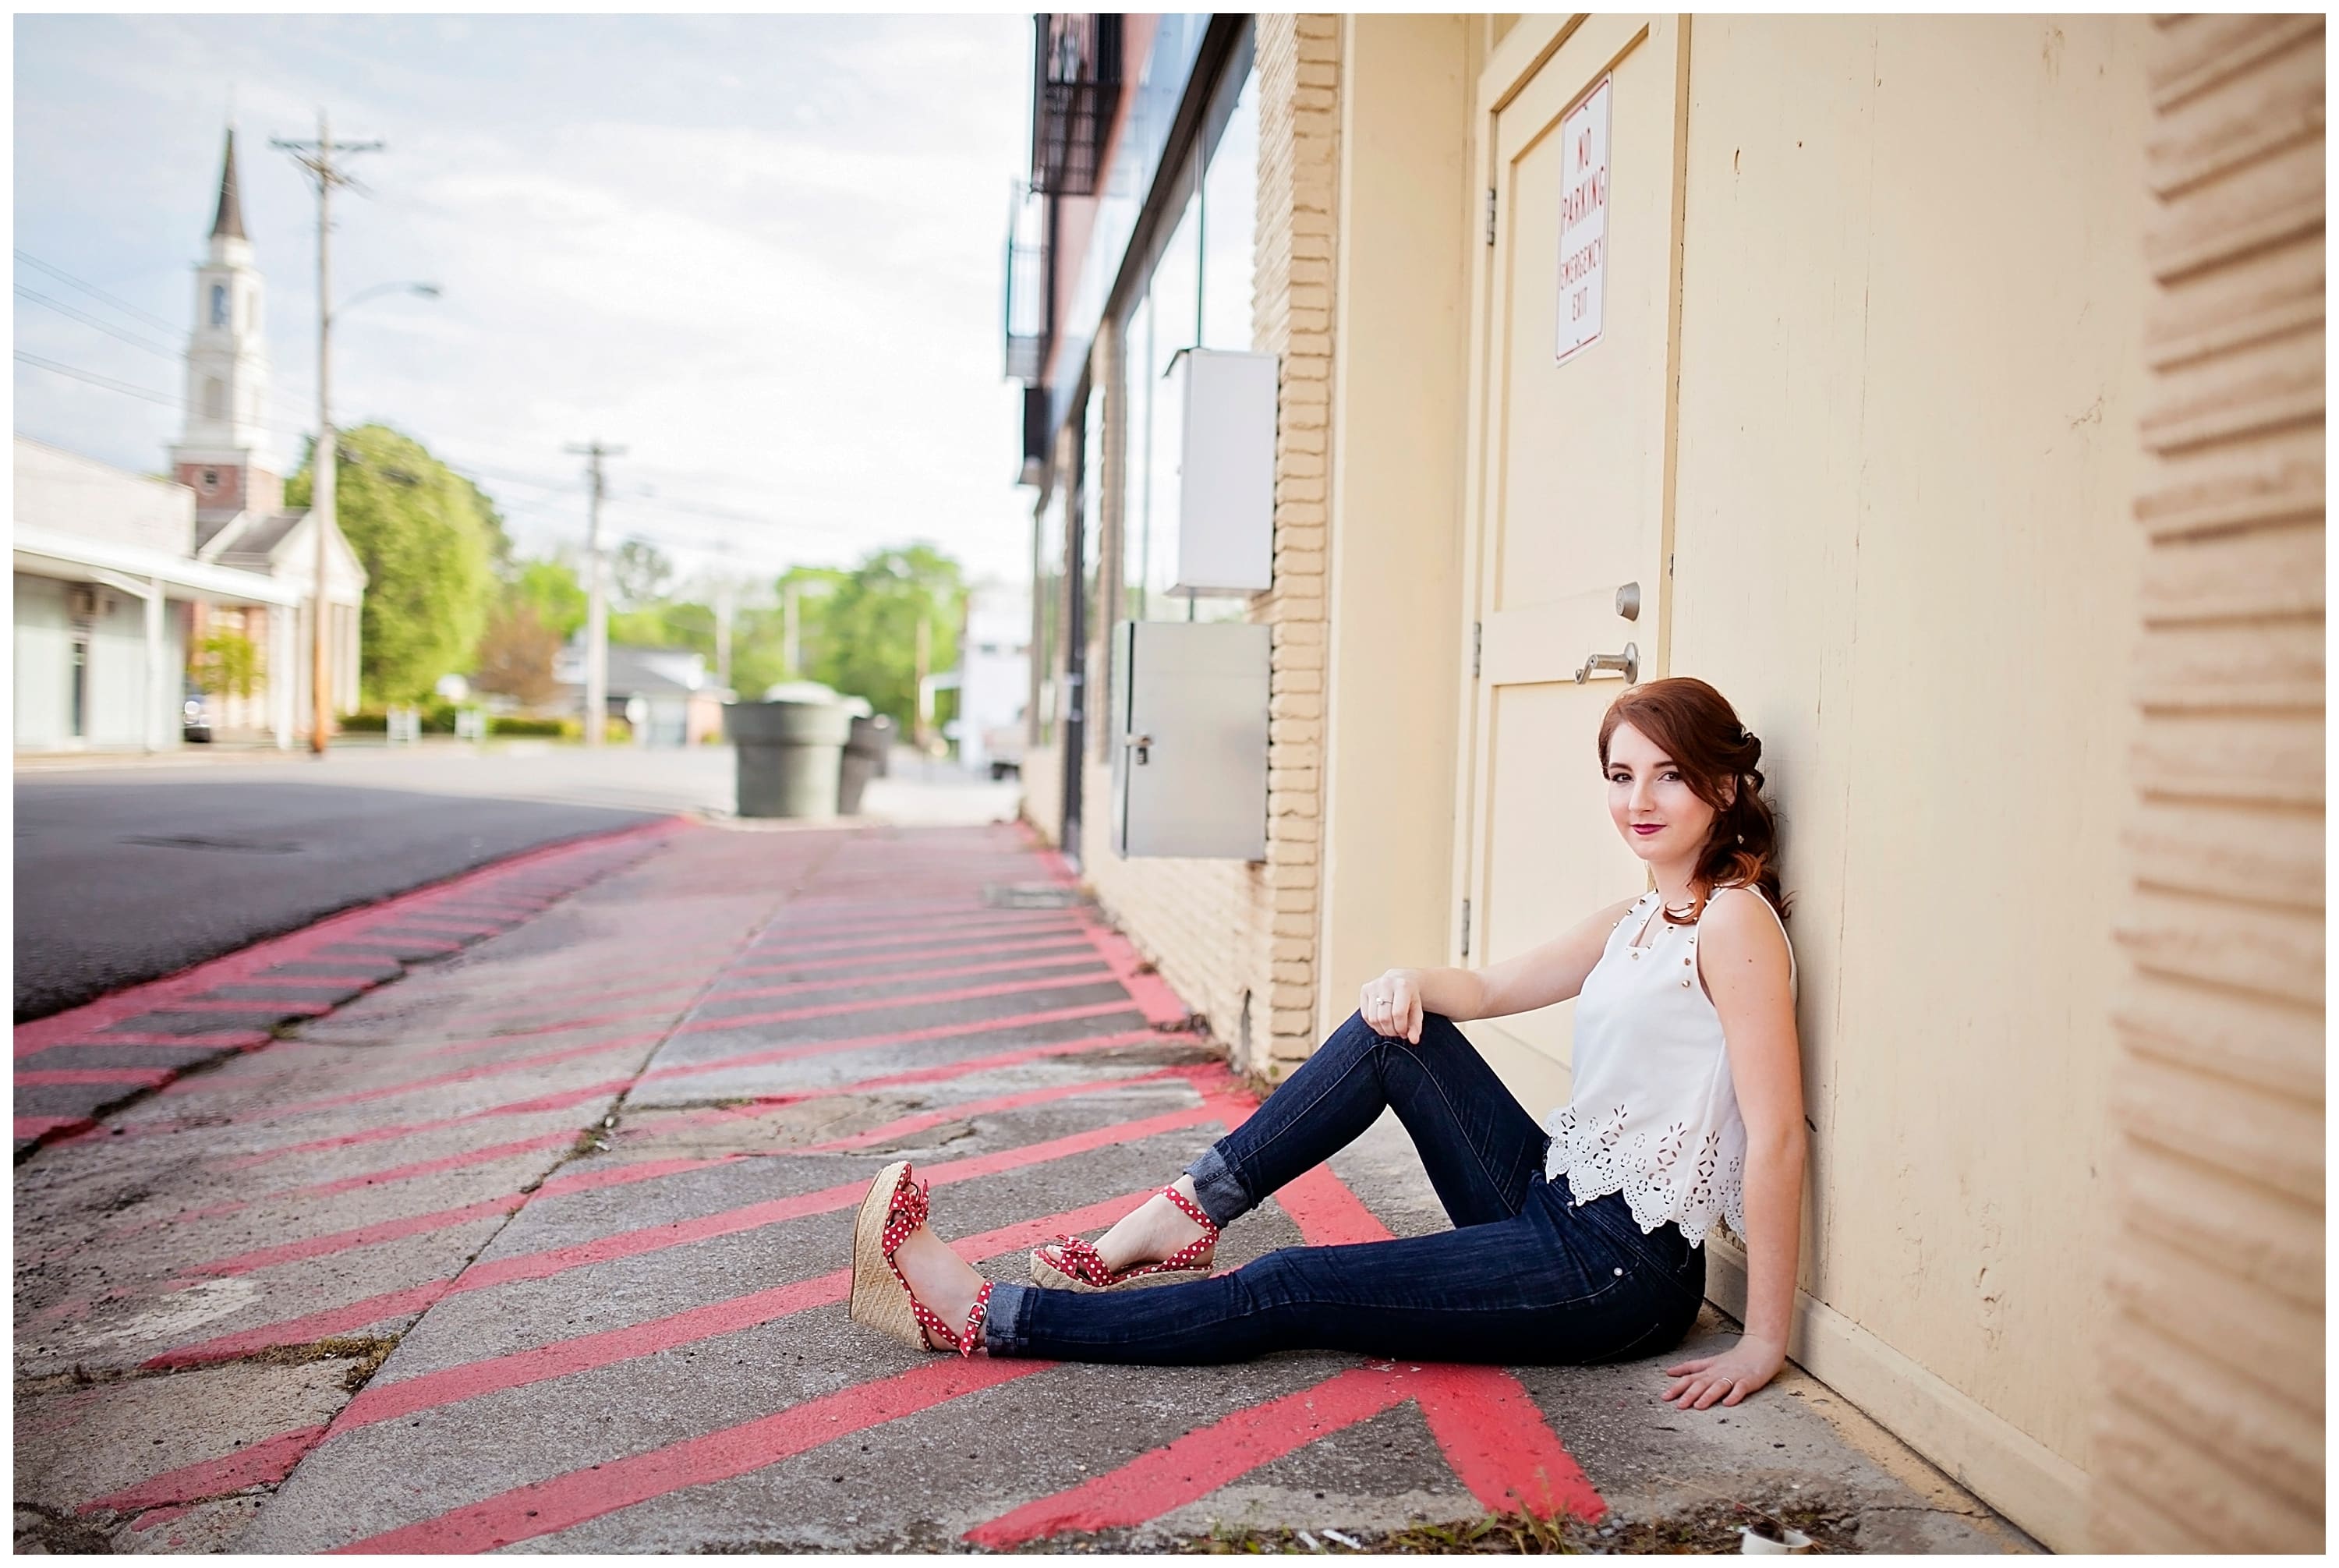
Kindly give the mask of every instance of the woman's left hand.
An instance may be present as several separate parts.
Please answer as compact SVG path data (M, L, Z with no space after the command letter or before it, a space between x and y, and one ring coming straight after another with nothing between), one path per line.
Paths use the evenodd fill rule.
M1663 1369L1676 1380L1661 1397L1683 1409L1705 1409L1717 1401L1733 1406L1771 1381L1784 1366L1783 1347L1742 1336L1736 1346L1722 1355L1693 1358Z

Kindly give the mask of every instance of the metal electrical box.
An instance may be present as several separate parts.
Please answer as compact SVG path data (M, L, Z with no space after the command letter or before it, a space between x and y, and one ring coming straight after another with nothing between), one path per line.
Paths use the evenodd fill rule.
M1182 350L1171 366L1182 414L1176 573L1171 593L1252 593L1272 587L1273 519L1278 360L1274 354L1193 349Z
M1122 622L1116 627L1113 704L1113 834L1117 852L1123 856L1261 860L1266 854L1270 628L1248 623Z

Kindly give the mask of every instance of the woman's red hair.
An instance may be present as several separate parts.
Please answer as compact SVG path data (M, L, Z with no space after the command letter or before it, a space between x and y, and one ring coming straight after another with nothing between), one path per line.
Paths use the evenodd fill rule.
M1693 792L1718 813L1693 873L1695 905L1686 917L1664 912L1671 923L1692 923L1702 915L1705 902L1720 887L1748 886L1759 890L1784 919L1789 911L1777 872L1777 823L1772 806L1762 798L1761 743L1740 721L1728 701L1711 685L1693 677L1672 677L1630 687L1609 705L1598 733L1598 751L1604 773L1608 765L1611 737L1618 725L1629 723L1677 765Z

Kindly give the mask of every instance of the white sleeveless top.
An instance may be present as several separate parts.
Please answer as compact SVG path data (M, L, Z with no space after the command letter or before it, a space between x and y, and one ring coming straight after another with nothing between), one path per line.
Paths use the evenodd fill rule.
M1564 1173L1577 1206L1621 1189L1644 1234L1672 1220L1693 1247L1718 1220L1743 1238L1742 1179L1747 1137L1734 1090L1721 1021L1695 968L1698 927L1663 921L1654 892L1639 900L1613 931L1601 958L1582 986L1574 1018L1572 1101L1545 1119L1551 1139L1545 1178L1555 1184ZM1776 920L1777 912L1758 891L1723 888L1714 897L1749 891ZM1648 946L1632 945L1646 928Z

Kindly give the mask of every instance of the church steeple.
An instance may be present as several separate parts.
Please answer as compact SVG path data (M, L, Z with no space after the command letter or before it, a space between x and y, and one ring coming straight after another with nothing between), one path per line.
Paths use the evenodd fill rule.
M185 425L172 454L175 477L196 490L198 513L272 512L281 506L281 480L275 477L266 400L269 378L263 313L263 289L242 211L232 123L226 138L208 256L195 269L194 316L186 356Z
M225 151L212 238L247 239L241 211L236 166L234 132L232 126L227 130Z

